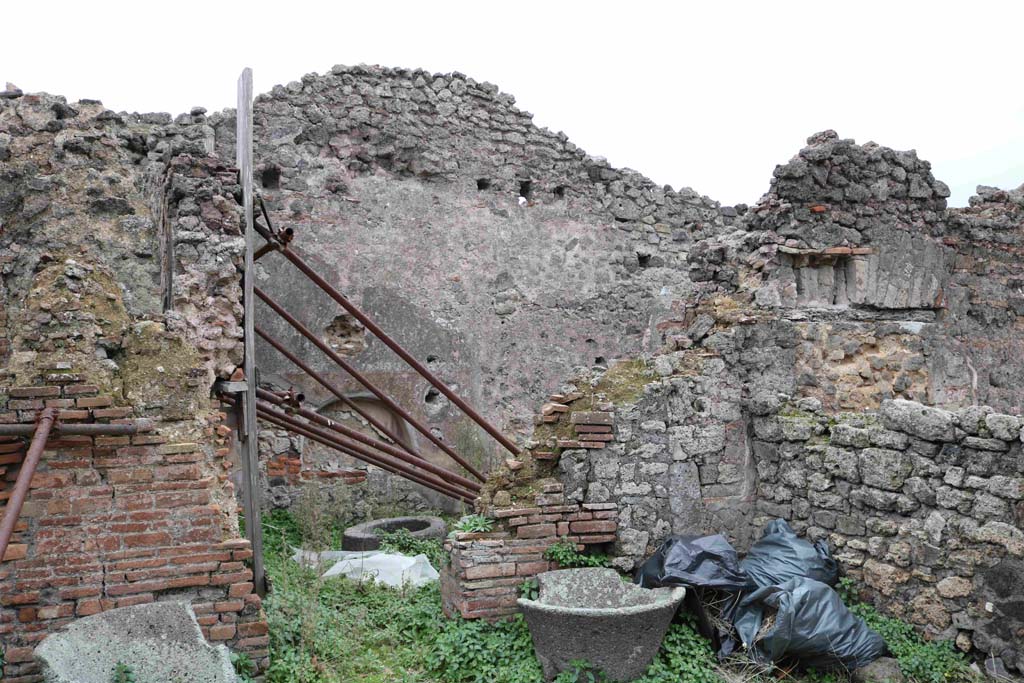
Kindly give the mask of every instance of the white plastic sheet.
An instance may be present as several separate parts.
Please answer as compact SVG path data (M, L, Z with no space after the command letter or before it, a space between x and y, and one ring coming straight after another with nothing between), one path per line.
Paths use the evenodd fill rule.
M321 575L325 578L336 576L344 576L357 581L372 581L397 588L406 585L417 587L438 580L439 574L431 565L427 557L421 553L413 557L376 551L355 552L349 551L329 551L317 554L309 551L297 550L291 559L307 566L331 567Z

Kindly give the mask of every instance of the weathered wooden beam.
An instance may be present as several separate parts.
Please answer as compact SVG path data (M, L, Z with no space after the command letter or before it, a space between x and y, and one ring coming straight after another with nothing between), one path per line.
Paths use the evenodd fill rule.
M246 534L252 545L254 588L258 594L264 595L266 590L260 509L257 406L255 364L254 285L254 257L253 146L253 120L252 109L253 89L251 69L245 67L238 81L236 123L236 161L242 186L245 224L245 254L243 290L244 312L244 371L246 383L240 416L241 458L244 477L243 503L244 507Z

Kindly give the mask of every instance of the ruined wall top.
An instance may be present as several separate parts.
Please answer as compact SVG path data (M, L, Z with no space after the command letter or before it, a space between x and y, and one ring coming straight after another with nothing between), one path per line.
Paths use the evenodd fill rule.
M918 158L915 151L896 151L871 142L859 146L851 139L840 139L836 132L828 130L809 137L806 146L787 163L776 167L770 189L754 209L749 224L752 229L774 230L784 237L797 239L802 247L817 248L870 243L874 231L898 229L934 234L941 233L949 187L933 177L929 163Z
M298 163L311 152L341 160L344 170L355 174L390 173L397 177L478 184L481 190L521 195L531 202L546 203L575 198L577 209L585 208L617 223L622 230L679 240L724 224L734 211L721 212L718 204L692 190L659 186L634 170L613 168L606 160L588 155L563 134L536 127L531 114L515 107L515 99L492 84L477 81L461 73L433 74L425 71L371 66L336 66L326 74L311 74L256 98L255 124L267 130L261 150L264 165L276 165L282 170L281 187L298 191L314 190ZM234 136L229 113L222 119L214 118L222 157ZM319 181L340 192L345 174L326 167L326 177Z

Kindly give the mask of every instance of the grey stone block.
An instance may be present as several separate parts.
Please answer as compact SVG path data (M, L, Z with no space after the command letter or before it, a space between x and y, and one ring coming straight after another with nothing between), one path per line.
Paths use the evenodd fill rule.
M227 649L223 646L211 646L205 641L190 605L178 602L161 602L116 609L74 621L63 630L49 636L35 649L34 656L47 683L109 683L116 665L120 662L130 667L139 681L159 681L163 683L235 683L237 679Z

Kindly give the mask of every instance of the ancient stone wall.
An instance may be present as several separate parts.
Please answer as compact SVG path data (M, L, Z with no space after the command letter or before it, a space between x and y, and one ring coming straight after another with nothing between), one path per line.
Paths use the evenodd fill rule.
M554 477L562 486L560 502L586 510L615 509L614 567L631 572L670 535L723 533L743 552L771 519L782 518L810 539L827 538L845 573L865 587L864 595L884 610L920 626L931 637L954 640L959 648L999 656L1011 667L1024 665L1020 645L1024 624L1015 586L1024 571L1024 452L1021 435L1022 418L974 405L952 412L900 399L883 401L879 411L838 412L825 409L818 399L763 394L744 400L741 386L732 385L722 359L676 353L653 360L661 379L635 375L633 393L605 405L611 439L592 449L552 434L542 417L527 457L495 471L481 499L481 508L506 521L510 515L524 524L532 520L530 492ZM466 566L506 562L497 582L514 575L500 544L469 545L454 543L451 556ZM601 375L577 379L568 389L584 388L583 403L610 398L622 383ZM563 420L572 425L572 415L592 415L566 411ZM489 590L515 583L479 584ZM508 606L487 603L487 610ZM573 401L568 411L582 409Z
M510 434L528 435L536 398L551 392L573 367L640 352L653 342L652 314L690 291L684 267L687 244L735 220L692 191L658 187L635 172L618 170L576 148L565 136L540 129L496 87L462 75L372 67L337 67L325 75L311 75L256 99L255 114L258 175L274 223L296 229L295 248L437 374ZM342 333L338 349L470 460L490 465L506 455L501 448L374 339L338 317L342 313L288 264L271 254L260 261L263 287L329 340ZM265 378L282 386L297 384L317 406L330 399L321 387L304 380L268 346L257 347ZM366 394L284 325L262 317L270 329L346 390ZM220 155L231 152L233 119L214 118ZM451 462L417 434L412 435L427 457L447 465Z
M784 517L811 539L827 538L848 574L864 582L872 598L887 611L922 627L930 636L956 641L958 648L999 656L1009 665L1024 671L1024 613L1017 585L1024 569L1024 467L1020 417L997 413L986 407L970 406L954 413L903 400L885 401L879 413L824 413L809 405L754 418L752 446L757 468L758 495L753 522L758 526L771 517Z
M530 454L520 463L536 479L560 478L567 506L584 515L583 505L617 505L616 563L628 569L670 532L700 528L726 532L744 548L769 514L785 514L811 535L828 534L851 571L861 571L873 591L898 597L931 630L1014 660L1018 603L1005 588L1018 582L1020 443L999 432L1021 412L1024 192L982 188L966 209L947 209L948 189L915 154L818 133L792 160L776 169L767 193L753 206L722 207L690 190L673 191L587 155L561 135L538 129L507 95L465 76L373 67L337 68L273 90L256 101L258 182L275 225L296 230L294 248L500 428L524 441ZM198 519L217 519L208 541L229 542L236 536L233 501L209 390L213 377L229 375L240 359L238 261L242 244L234 195L233 114L117 115L93 103L12 93L0 98L0 318L6 387L58 387L58 394L9 400L70 400L44 370L60 366L131 414L159 420L155 433L173 443L196 444L201 483L186 484L210 495ZM509 484L507 454L274 253L260 259L259 283L457 450L495 474L480 505L493 510L530 507L532 491ZM315 472L339 472L352 465L309 450L307 443L264 439L268 481L280 476L281 499L289 499L305 464ZM260 344L257 355L265 387L297 387L329 413L330 397ZM356 398L367 394L262 308L260 322ZM891 413L899 398L942 409L953 430L923 436L915 420L899 423ZM560 414L615 413L614 431L579 430ZM585 394L579 406L552 400L533 424L539 396ZM903 480L889 489L864 474L894 469ZM966 418L986 403L1003 415L984 425ZM12 607L4 606L0 627L23 634ZM483 565L484 540L466 550L467 567ZM965 553L935 556L936 535ZM451 464L412 432L414 443L437 463ZM367 479L383 490L393 479L370 470ZM32 560L33 521L22 540Z
M635 172L616 169L576 148L565 136L537 128L508 95L466 76L374 67L337 67L324 75L311 74L256 99L258 176L274 222L297 230L296 248L437 373L508 432L526 436L535 399L550 392L578 366L598 365L679 344L710 348L731 366L757 355L752 343L779 347L740 372L747 383L818 398L829 408L875 408L888 396L953 407L983 402L1005 410L1018 405L1016 364L1006 362L1019 353L1020 194L985 190L968 209L946 209L947 188L915 153L844 140L829 131L811 137L795 159L777 168L768 193L754 206L722 207L688 189L659 188ZM505 454L482 432L335 307L289 265L271 255L262 259L263 285L447 440L479 463L497 464ZM267 380L284 387L297 382L317 405L331 397L261 344L258 350ZM265 324L348 391L365 393L280 322ZM231 112L211 117L219 155L229 156L234 139ZM430 459L448 464L446 457L414 435ZM747 333L736 328L755 320L776 326Z
M5 681L40 681L30 651L47 633L77 617L124 605L174 599L193 603L206 636L265 661L268 640L259 597L253 593L247 541L239 538L235 496L229 476L233 450L225 415L211 399L213 379L230 375L242 357L239 265L244 246L234 194L238 188L236 170L211 157L213 134L200 109L173 122L167 115L118 115L91 100L68 104L63 98L7 92L0 100L0 305L4 322L0 421L30 424L44 405L59 409L61 422L147 421L147 430L134 436L51 437L33 480L14 542L0 567L0 632L5 652ZM9 494L25 451L24 441L3 445L3 498Z

